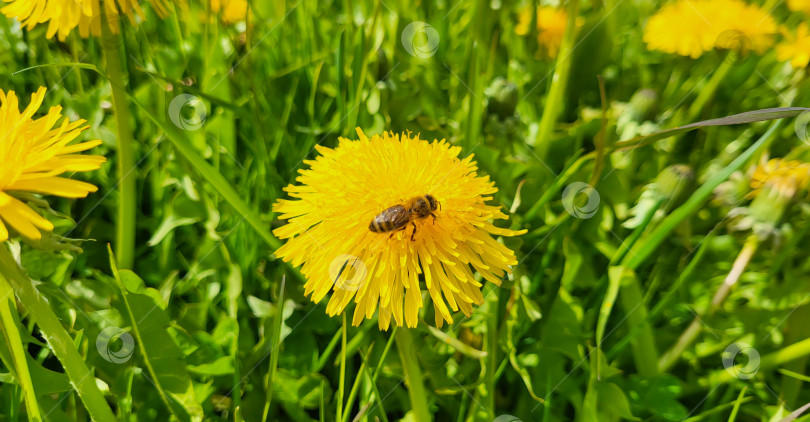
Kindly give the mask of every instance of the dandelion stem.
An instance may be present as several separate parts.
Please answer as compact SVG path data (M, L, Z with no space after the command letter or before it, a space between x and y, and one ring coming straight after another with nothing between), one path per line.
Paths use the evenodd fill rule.
M27 357L17 324L12 312L16 312L16 308L12 289L7 280L0 273L0 319L2 328L2 332L11 355L11 362L3 362L8 365L13 364L14 371L18 382L23 392L26 408L28 412L28 417L30 421L42 421L39 407L37 403L34 387L28 367Z
M344 391L346 366L347 342L347 321L346 312L343 312L342 317L341 344L342 345L340 359L340 366L339 383L337 395L337 416L336 421L343 421Z
M396 330L395 334L395 339L403 367L406 382L413 412L414 412L415 420L429 422L433 420L428 408L428 403L423 381L423 375L419 364L414 355L413 340L412 329L402 328Z
M75 346L73 340L63 326L47 302L41 295L5 246L0 246L0 271L12 287L17 297L26 308L30 317L38 326L54 354L62 364L66 373L93 420L98 421L109 421L116 420L107 402L96 384L96 380L88 368Z
M498 347L498 324L499 320L498 307L501 288L496 288L487 300L488 310L487 321L486 350L487 354L486 359L486 381L485 385L486 391L486 400L484 404L487 412L487 419L495 419L495 410L496 374L498 363L497 351Z
M118 259L118 267L122 269L132 269L134 257L136 196L135 187L135 165L132 132L130 125L131 117L125 89L126 84L125 77L121 62L120 44L107 25L101 25L104 33L101 41L106 61L106 69L112 90L113 104L117 130L117 172L119 196L116 223L116 249L115 254Z
M535 143L536 152L540 159L545 159L552 140L551 136L558 117L564 108L564 97L569 76L577 30L576 24L578 16L578 8L579 0L569 0L567 7L567 20L565 32L558 53L548 95L546 99Z
M738 281L751 259L759 244L759 237L753 233L748 238L733 264L732 268L715 294L708 309L696 316L692 322L682 334L674 346L660 358L658 365L659 370L663 372L667 371L681 356L687 347L692 344L702 330L704 323L701 318L709 317L713 315L728 295L731 289Z

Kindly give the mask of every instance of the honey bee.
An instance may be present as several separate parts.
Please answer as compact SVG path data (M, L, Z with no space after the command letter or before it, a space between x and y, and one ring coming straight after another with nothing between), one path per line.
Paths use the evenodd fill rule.
M404 202L390 207L376 215L369 225L369 231L377 233L392 232L389 238L393 236L396 232L406 229L409 224L413 224L413 231L411 235L411 241L415 240L415 234L417 230L415 220L432 216L435 222L436 216L433 212L440 208L440 204L432 195L428 194L427 195L415 197Z

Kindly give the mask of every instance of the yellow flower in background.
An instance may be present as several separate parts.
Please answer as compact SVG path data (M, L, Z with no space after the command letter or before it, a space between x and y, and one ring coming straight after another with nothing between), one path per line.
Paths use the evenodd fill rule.
M806 68L810 62L810 29L807 24L801 23L797 28L795 34L785 33L785 40L776 46L777 58L782 61L789 61L791 65L794 69Z
M787 5L790 10L810 14L810 0L787 0Z
M748 196L753 197L757 195L767 186L773 190L779 192L785 197L793 197L797 191L810 188L810 164L792 160L785 160L776 158L758 165L753 172L750 183L751 191Z
M134 22L135 16L144 17L144 13L138 0L2 0L8 4L1 9L4 15L11 18L16 18L28 30L32 30L36 25L48 23L46 37L51 38L56 34L60 40L64 40L71 31L78 27L80 35L84 37L101 35L102 7L104 7L104 19L114 34L118 32L120 18L122 14ZM160 16L165 16L168 12L168 0L149 0Z
M777 24L767 12L754 5L750 5L740 0L679 0L665 5L650 18L644 30L643 39L650 49L696 58L715 48L733 50L744 53L754 51L760 54L773 44L774 36L778 30Z
M487 176L478 177L472 156L459 160L461 148L452 146L445 141L428 142L407 134L386 133L369 138L358 128L359 141L340 138L339 146L334 149L316 146L321 155L314 160L304 161L310 168L299 171L298 183L284 188L294 200L280 200L272 207L288 224L273 231L278 238L289 239L275 254L285 261L301 267L306 280L305 292L316 303L332 292L327 308L328 315L340 314L352 300L356 303L352 325L371 318L379 305L378 323L381 329L388 329L392 317L397 326L416 327L419 308L424 307L420 277L434 304L436 325L454 322L451 313L460 310L469 317L473 304L483 303L482 284L472 275L475 270L485 279L497 285L517 262L511 250L494 239L493 235L514 236L524 232L495 227L491 220L509 218L496 206L486 204L498 190ZM400 231L373 232L370 225L377 215L388 208L430 194L434 206L426 209L425 218L415 218ZM427 213L432 210L435 219Z
M100 144L100 140L71 144L86 127L84 119L70 122L61 115L61 106L51 107L46 115L37 119L32 117L42 104L46 89L41 88L31 97L31 101L24 111L20 113L18 99L14 91L6 93L0 90L0 161L0 235L0 241L8 240L10 227L26 238L37 240L41 238L40 230L52 231L53 224L41 216L15 196L18 192L53 195L70 198L79 198L97 190L96 186L80 181L58 176L66 172L78 172L98 169L106 161L104 157L93 155L81 155L76 153L90 149Z
M567 15L566 11L558 8L547 6L541 6L537 8L537 18L538 42L544 50L548 57L553 58L557 56L565 31L567 20ZM534 7L528 7L521 10L518 16L518 23L515 30L518 35L523 36L530 34L531 14Z
M210 4L212 13L221 13L221 18L224 24L229 24L244 21L246 18L248 8L248 4L246 0L211 0Z

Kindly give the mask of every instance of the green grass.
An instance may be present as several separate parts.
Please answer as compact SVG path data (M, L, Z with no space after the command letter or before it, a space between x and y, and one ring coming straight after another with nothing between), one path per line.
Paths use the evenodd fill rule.
M109 159L100 170L73 176L99 185L99 191L82 200L49 199L56 234L80 241L81 252L51 243L11 243L0 250L0 291L17 296L0 307L0 421L44 420L389 421L492 421L504 414L526 421L695 420L780 420L810 401L807 361L810 354L810 290L808 192L801 191L769 231L744 227L745 212L757 216L747 197L746 175L760 160L781 157L810 162L807 135L795 132L810 95L804 70L791 70L772 50L740 62L711 52L696 60L648 51L640 37L644 21L659 5L617 1L598 3L573 0L563 5L582 19L569 21L558 61L541 54L535 32L524 38L514 33L522 3L501 2L252 1L250 23L228 24L206 16L206 3L190 0L161 21L149 5L139 25L125 25L120 36L82 39L75 30L64 42L45 38L45 25L27 32L11 19L0 19L0 89L15 90L24 101L40 86L49 87L45 105L62 105L70 119L87 118L90 128L82 138L104 140L94 152ZM272 255L281 243L271 232L282 224L270 209L319 145L334 147L339 136L353 137L358 125L367 133L410 131L459 145L500 188L493 200L510 212L510 226L527 234L501 240L516 252L519 263L501 287L485 285L485 302L469 318L454 314L455 324L436 330L432 306L426 306L417 329L379 330L375 319L353 328L347 315L332 317L303 295L302 274ZM748 239L758 242L738 279L715 308L711 303ZM752 346L762 360L738 355L736 372L724 370L724 351L737 341ZM807 18L778 3L765 8L788 28ZM675 164L691 170L674 191L657 191ZM599 203L589 209L584 196L564 197L577 182L591 185ZM431 25L409 45L402 36L413 22ZM792 106L783 109L705 121L755 110ZM695 320L698 331L682 335Z

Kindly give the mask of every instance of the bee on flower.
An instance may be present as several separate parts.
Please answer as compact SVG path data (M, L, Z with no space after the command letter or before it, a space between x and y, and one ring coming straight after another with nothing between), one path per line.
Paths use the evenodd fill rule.
M491 220L508 218L497 206L487 204L497 189L488 177L476 175L477 167L471 156L458 158L461 148L452 146L445 141L428 142L408 133L400 135L389 132L369 137L357 128L358 140L341 139L335 149L318 146L319 157L304 162L310 167L301 171L296 183L284 189L292 199L280 199L273 208L287 224L275 230L273 234L288 241L275 252L278 257L299 267L306 278L305 293L317 304L331 292L327 310L328 315L341 314L353 300L355 304L353 324L372 318L377 308L379 328L388 329L392 319L397 326L416 327L419 311L424 305L422 290L427 290L435 308L435 324L454 323L453 312L460 311L469 317L474 306L483 302L482 284L473 273L497 285L517 262L514 253L492 236L515 236L524 233L495 226Z

